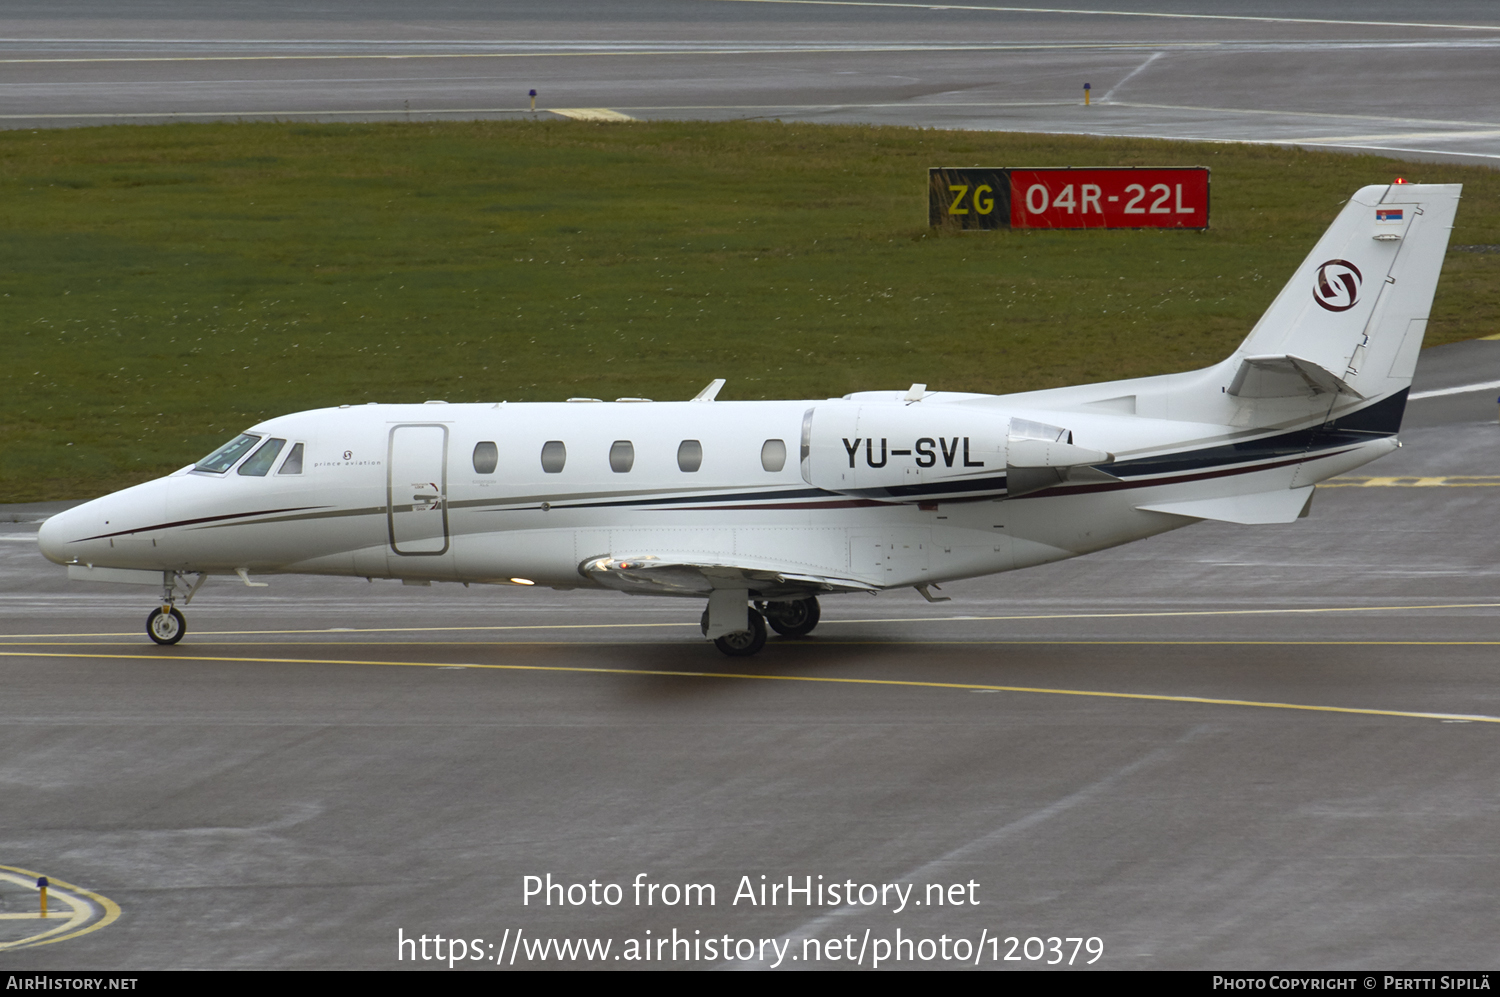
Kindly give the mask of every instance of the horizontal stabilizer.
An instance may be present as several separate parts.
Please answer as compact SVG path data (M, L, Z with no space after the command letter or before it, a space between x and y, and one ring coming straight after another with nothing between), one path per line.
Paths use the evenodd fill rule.
M1344 393L1360 399L1364 397L1344 380L1313 361L1291 355L1245 356L1228 389L1228 394L1247 398L1282 397L1323 393Z
M1312 498L1313 486L1257 493L1137 506L1139 510L1241 524L1267 524L1292 522L1305 515Z

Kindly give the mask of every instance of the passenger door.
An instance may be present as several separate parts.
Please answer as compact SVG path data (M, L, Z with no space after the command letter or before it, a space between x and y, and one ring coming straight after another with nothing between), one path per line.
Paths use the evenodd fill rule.
M390 545L395 554L407 556L438 555L445 553L449 545L446 482L448 427L439 424L393 426L390 434L388 453L387 510Z

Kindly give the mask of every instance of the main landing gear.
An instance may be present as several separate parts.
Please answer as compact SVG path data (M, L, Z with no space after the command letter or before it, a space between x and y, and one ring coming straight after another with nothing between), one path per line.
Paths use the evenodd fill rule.
M714 644L724 654L737 657L754 655L764 647L767 637L766 619L761 613L750 607L747 618L748 630L736 631L714 639Z
M157 645L172 645L180 641L187 631L184 615L174 606L180 593L179 584L187 586L187 573L168 571L163 573L162 604L148 615L146 622L146 633ZM197 573L197 580L187 588L182 600L187 605L207 579L207 573Z
M724 633L713 639L714 645L724 654L735 657L750 656L760 651L766 643L768 626L784 637L795 638L805 636L815 628L820 618L820 607L815 597L806 599L774 602L756 602L754 606L747 608L746 629ZM704 632L709 633L709 613L706 609L702 623Z
M816 627L820 619L820 607L816 598L811 597L804 599L782 602L771 602L760 605L771 628L784 637L795 638L806 636Z

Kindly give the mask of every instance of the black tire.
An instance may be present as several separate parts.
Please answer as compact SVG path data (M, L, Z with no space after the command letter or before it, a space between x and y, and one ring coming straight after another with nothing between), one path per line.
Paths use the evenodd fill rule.
M816 627L820 619L820 607L816 597L801 600L768 603L765 609L766 620L771 628L784 637L795 638L806 636Z
M766 619L754 609L750 607L747 620L748 630L731 633L713 640L715 645L725 655L736 657L754 655L764 647L767 637Z
M174 607L169 608L158 608L152 611L146 620L146 633L156 643L162 645L174 645L186 634L185 620L181 612Z

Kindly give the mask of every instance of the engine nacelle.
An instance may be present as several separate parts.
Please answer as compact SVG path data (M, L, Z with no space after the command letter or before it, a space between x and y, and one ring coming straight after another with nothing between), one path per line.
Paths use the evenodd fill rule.
M978 496L1004 493L1008 419L995 413L976 411L957 406L844 401L821 403L805 415L802 436L802 477L813 486L848 495L888 502L937 501L946 498Z
M907 503L1026 494L1076 478L1093 465L1113 461L1113 454L1074 445L1070 430L954 405L836 400L808 409L802 426L801 473L808 484L834 492L882 502ZM1093 476L1113 480L1109 475L1092 472Z

